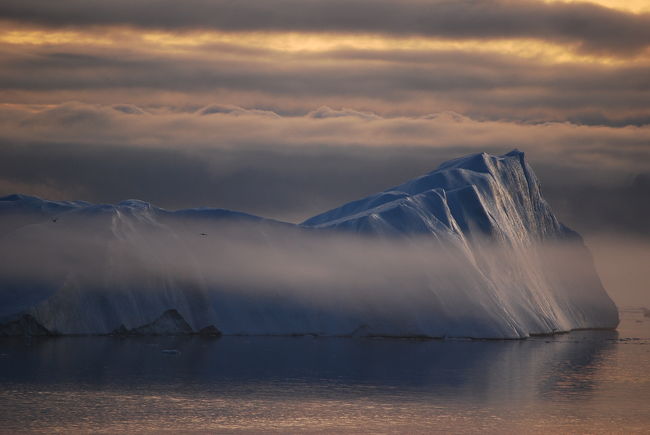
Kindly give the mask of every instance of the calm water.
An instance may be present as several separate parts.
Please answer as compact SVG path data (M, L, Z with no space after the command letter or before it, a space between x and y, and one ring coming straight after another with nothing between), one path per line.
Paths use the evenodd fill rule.
M171 432L324 432L399 433L432 432L565 433L569 432L608 433L650 432L650 318L644 318L640 312L625 311L618 331L587 331L523 341L432 341L314 338L257 338L229 337L218 340L203 339L78 337L35 340L0 340L0 429L3 433L28 432Z

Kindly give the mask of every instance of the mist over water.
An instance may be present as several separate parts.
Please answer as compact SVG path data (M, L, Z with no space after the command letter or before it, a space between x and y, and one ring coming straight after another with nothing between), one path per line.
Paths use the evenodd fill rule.
M168 308L177 309L196 331L212 323L227 334L304 334L331 335L450 336L515 338L534 333L589 327L615 327L616 321L602 306L607 297L579 240L536 242L523 238L512 241L484 238L478 233L468 239L451 232L371 235L345 230L311 229L248 217L227 218L184 217L136 209L99 206L18 228L4 236L0 267L2 283L0 316L8 316L29 309L48 329L68 333L109 333L123 324L129 329L151 322Z
M596 268L605 287L610 295L619 307L650 307L650 290L648 274L648 266L650 262L650 238L639 236L624 235L613 233L588 235L585 239L587 245L593 254Z

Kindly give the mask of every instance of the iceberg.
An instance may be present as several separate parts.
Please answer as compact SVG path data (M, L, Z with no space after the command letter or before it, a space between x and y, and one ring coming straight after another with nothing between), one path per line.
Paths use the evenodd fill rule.
M19 319L30 319L29 330L45 334L159 334L290 335L516 339L581 329L614 329L618 324L618 310L601 284L588 250L579 235L559 222L542 196L540 184L521 152L516 150L501 156L480 153L445 162L433 171L405 183L293 224L223 209L203 208L169 211L135 199L111 205L72 201L51 201L24 195L0 197L0 330L20 334Z

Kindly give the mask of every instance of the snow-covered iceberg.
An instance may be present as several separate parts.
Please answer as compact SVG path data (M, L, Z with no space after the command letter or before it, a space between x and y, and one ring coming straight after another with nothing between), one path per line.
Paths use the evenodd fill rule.
M6 331L16 331L17 320L27 317L53 334L108 334L117 330L145 331L171 309L179 315L170 331L197 332L210 326L224 334L376 336L514 338L588 328L615 328L618 323L617 309L603 288L580 236L560 223L541 194L539 182L521 152L514 151L500 157L479 153L447 162L434 171L387 190L333 209L296 225L226 210L205 208L168 211L134 199L113 205L49 201L22 195L0 197L0 324L14 325Z

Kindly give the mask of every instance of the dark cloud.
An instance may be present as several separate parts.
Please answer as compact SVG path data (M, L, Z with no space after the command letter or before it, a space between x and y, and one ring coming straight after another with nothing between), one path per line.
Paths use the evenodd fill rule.
M144 0L135 2L127 0L95 1L75 0L51 1L45 0L6 0L0 3L0 15L6 19L43 25L68 27L73 26L124 25L148 28L181 30L210 29L233 31L365 32L405 35L424 35L451 39L484 38L533 38L578 44L581 50L619 55L626 55L638 52L650 44L650 15L623 12L587 3L549 3L521 0L441 0L435 1L413 0L394 1L388 0L268 0L264 1L248 0L189 0L181 2L173 0Z
M236 95L224 104L237 102L237 94L256 94L259 105L269 104L281 112L292 106L308 103L309 108L327 104L334 98L339 106L355 107L354 99L374 100L373 110L382 113L425 113L433 107L455 110L483 119L514 119L530 121L585 120L586 124L641 125L650 115L647 102L650 97L650 65L641 62L633 65L547 64L538 61L477 53L441 51L380 51L346 50L317 54L251 56L244 52L237 56L221 56L214 49L208 54L203 51L183 55L142 53L127 48L104 50L103 54L92 54L86 49L68 52L37 49L30 53L5 52L0 54L0 88L8 92L22 91L48 93L55 91L77 92L87 98L94 92L109 90L145 91L150 100L155 93L177 92L185 95L186 102L226 92ZM281 98L290 99L290 104L283 104Z

